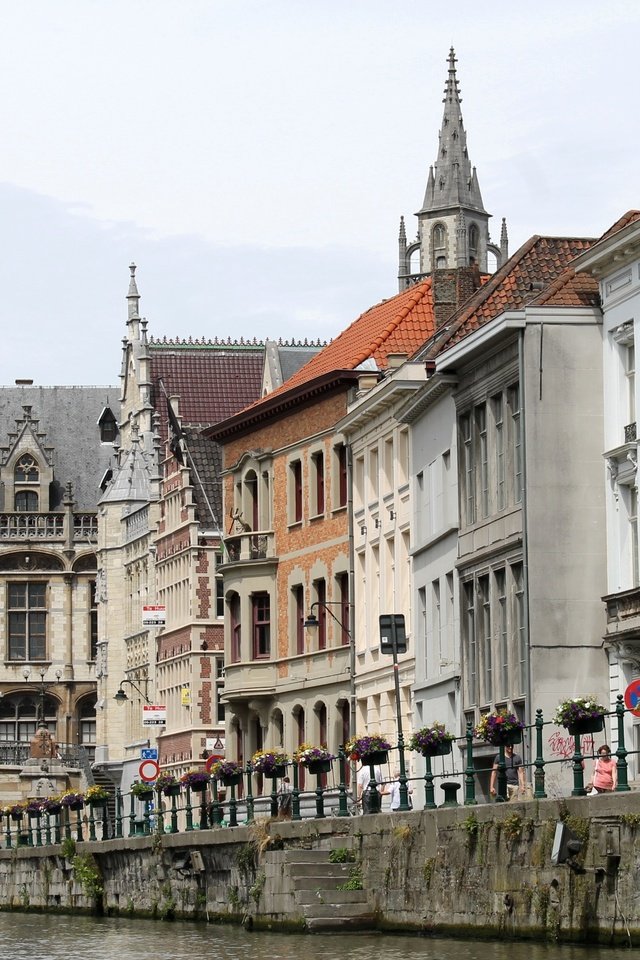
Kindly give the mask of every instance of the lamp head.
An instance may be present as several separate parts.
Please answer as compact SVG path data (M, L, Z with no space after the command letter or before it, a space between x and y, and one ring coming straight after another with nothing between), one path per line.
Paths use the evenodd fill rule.
M319 622L315 614L311 613L306 618L303 625L305 629L311 629L319 627Z
M113 699L119 704L121 705L129 699L121 684Z

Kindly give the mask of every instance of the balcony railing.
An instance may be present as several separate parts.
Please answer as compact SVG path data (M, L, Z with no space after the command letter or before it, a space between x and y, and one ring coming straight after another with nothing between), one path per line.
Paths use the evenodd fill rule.
M226 552L225 562L237 562L256 561L268 559L275 557L275 539L272 531L247 531L224 538L224 544Z
M42 513L12 512L0 514L0 540L21 541L29 540L54 541L63 541L67 539L67 513ZM93 541L97 540L97 513L79 513L73 515L73 527L72 536L73 542Z
M625 444L630 443L636 442L637 438L637 429L636 422L634 422L629 424L624 427L624 440Z

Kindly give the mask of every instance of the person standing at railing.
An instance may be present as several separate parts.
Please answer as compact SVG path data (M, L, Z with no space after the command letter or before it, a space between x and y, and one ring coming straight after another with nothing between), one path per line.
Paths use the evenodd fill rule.
M590 796L602 793L614 791L617 784L617 760L612 758L609 746L604 744L598 748L591 784L586 785Z
M525 780L523 762L522 757L518 754L514 753L514 749L512 745L508 745L504 747L505 755L504 759L506 776L507 792L507 797L503 799L509 800L519 795L523 796L525 792ZM496 784L500 755L498 754L494 757L494 762L490 778L490 793L491 797L497 797Z
M369 764L363 763L357 775L357 802L361 805L363 814L374 813L380 811L380 801L379 797L371 797L370 789L371 779L371 768ZM377 765L373 766L375 785L375 792L381 796L386 793L383 785L383 777L381 767Z

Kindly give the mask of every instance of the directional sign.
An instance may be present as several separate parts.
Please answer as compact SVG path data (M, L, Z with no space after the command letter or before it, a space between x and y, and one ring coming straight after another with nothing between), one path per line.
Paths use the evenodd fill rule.
M141 760L158 760L158 748L141 748Z
M147 726L166 725L166 705L143 705L142 710L142 725Z
M640 678L636 678L630 682L625 691L624 696L624 701L626 706L634 716L640 717Z
M152 759L142 760L139 766L139 770L138 771L140 779L147 783L154 782L157 778L160 770L158 762Z

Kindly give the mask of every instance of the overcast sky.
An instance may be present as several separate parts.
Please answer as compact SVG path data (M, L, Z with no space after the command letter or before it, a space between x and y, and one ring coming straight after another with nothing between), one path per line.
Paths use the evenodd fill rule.
M0 0L0 172L2 348L0 352L0 384L27 376L42 384L105 384L118 382L130 260L137 262L142 311L154 336L330 339L374 303L397 292L397 232L401 213L413 237L430 164L435 161L449 46L455 46L468 146L497 243L502 216L507 218L511 253L533 233L598 236L627 209L638 206L639 128L637 54L640 38L640 3L584 0L440 4L426 0L209 0Z

